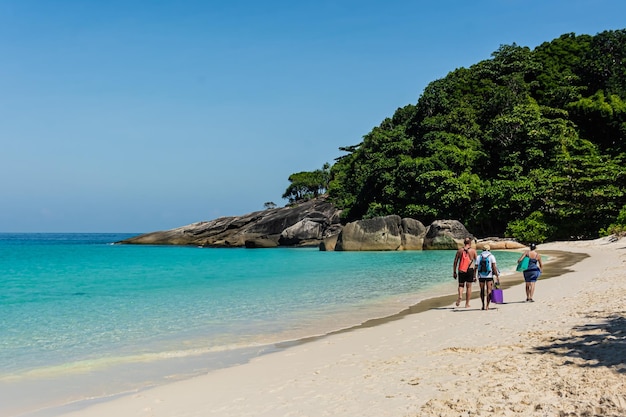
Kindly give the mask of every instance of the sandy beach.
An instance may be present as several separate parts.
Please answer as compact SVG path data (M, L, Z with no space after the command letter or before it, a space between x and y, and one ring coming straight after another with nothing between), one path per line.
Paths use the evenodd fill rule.
M454 307L454 302L384 323L335 334L259 357L248 363L91 405L63 415L81 417L106 416L124 417L151 416L165 417L246 416L373 416L626 416L626 240L599 239L585 242L558 242L539 245L539 251L566 251L589 255L555 277L538 281L533 304L525 301L524 284L516 284L504 289L504 304L493 305L490 311L481 311L480 299L473 299L470 309ZM475 284L474 295L480 292ZM544 267L549 273L551 264Z

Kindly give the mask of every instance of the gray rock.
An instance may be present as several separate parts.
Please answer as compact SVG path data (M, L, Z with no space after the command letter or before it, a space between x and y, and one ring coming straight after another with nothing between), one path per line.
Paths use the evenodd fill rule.
M423 248L426 250L446 250L453 249L455 250L463 246L463 242L466 237L474 239L473 235L469 233L463 224L456 220L436 220L428 227L424 241Z
M245 247L248 248L273 248L278 246L278 244L275 240L264 238L258 238L254 239L250 239L245 241Z
M319 245L320 252L321 251L335 251L336 246L339 235L339 233L338 233L324 239Z
M402 240L402 250L422 250L427 229L420 221L410 218L403 218L401 221L401 228L402 232L401 236Z
M421 250L424 237L426 230L422 223L414 219L402 219L396 215L386 216L352 222L344 226L336 241L335 250L340 251L384 251L407 250ZM325 249L328 250L328 244Z
M223 217L210 221L199 222L170 230L153 232L133 237L118 243L133 244L183 245L193 245L209 247L231 247L268 248L280 246L318 246L321 251L382 251L436 249L456 249L462 246L464 237L473 237L460 222L453 220L439 220L426 227L418 220L393 215L357 221L342 226L340 222L340 211L327 201L324 196L316 199L290 206L259 211L240 216ZM512 242L500 243L508 248Z
M338 238L335 251L382 251L397 250L401 247L400 217L396 215L389 215L391 216L379 217L352 222L345 225Z
M490 250L499 250L518 249L522 249L526 248L526 245L520 243L515 240L516 239L508 238L489 237L481 239L476 242L476 249L483 249L486 244L490 245Z
M323 239L339 232L340 228L340 211L323 197L285 207L259 211L240 216L223 217L210 221L200 222L169 230L148 233L127 239L118 243L131 244L193 245L211 247L268 247L281 245L298 246L319 245Z
M319 218L315 220L310 218L306 218L291 226L285 229L281 234L279 240L279 244L287 246L296 245L304 241L316 240L321 241L326 218Z

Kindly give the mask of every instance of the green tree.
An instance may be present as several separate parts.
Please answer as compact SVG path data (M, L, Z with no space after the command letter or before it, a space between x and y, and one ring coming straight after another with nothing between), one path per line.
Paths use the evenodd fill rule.
M605 236L612 235L619 235L621 236L626 235L626 205L620 211L614 223L612 223L605 229L601 229L601 235Z
M545 192L545 214L548 222L557 228L554 238L561 239L585 239L598 237L600 230L610 224L626 201L626 169L621 160L611 160L596 154L597 155L578 155L564 156L562 161L557 161L558 165Z
M350 153L337 160L331 171L331 179L329 189L329 193L335 202L344 209L342 216L348 220L391 214L396 211L405 195L397 181L402 177L399 168L403 161L412 151L413 144L410 138L405 134L405 124L413 110L413 105L406 108L398 109L393 117L386 120L364 137L363 142L357 146L340 149Z
M581 136L589 139L605 151L612 152L626 152L626 103L618 96L614 94L606 97L603 91L599 90L593 96L586 98L582 98L575 102L568 104L567 108L572 116L572 118L581 130Z
M589 53L592 37L588 35L577 36L573 33L565 34L550 42L544 42L534 50L535 57L542 70L537 74L536 83L533 88L533 95L541 105L562 109L569 103L577 100L589 88L581 80L580 69L584 68L583 61Z
M521 220L514 220L509 223L506 230L506 235L513 237L519 241L527 244L532 243L542 243L549 239L554 232L554 227L550 225L545 221L543 213L539 211L535 211L526 218Z
M605 91L607 95L615 94L623 98L626 98L626 29L603 31L590 39L590 45L581 61L580 65L577 69L581 76L584 85L588 86L588 94L592 95L600 90Z
M326 163L323 167L324 168L313 171L307 171L291 174L288 179L290 184L284 193L282 197L288 199L290 203L292 203L317 197L325 193L329 185L330 173L330 164Z

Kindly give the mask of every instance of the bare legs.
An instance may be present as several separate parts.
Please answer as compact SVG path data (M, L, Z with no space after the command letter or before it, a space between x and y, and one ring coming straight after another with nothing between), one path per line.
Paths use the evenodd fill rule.
M464 284L465 288L465 294L466 292L465 299L466 299L465 308L469 308L470 307L470 303L472 287L472 283L471 282L467 282ZM456 306L459 306L460 303L463 298L463 291L464 287L460 284L458 287L458 297L456 302Z
M480 294L482 305L482 309L485 310L489 310L489 307L493 285L493 280L488 280L490 281L483 281L479 282L480 286ZM486 295L485 292L485 286L486 288Z
M530 302L534 301L533 298L535 287L535 282L526 282L526 301L530 301Z

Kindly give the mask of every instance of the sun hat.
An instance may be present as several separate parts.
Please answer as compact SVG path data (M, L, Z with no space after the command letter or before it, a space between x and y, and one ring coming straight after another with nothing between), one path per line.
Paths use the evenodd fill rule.
M485 251L489 251L490 250L490 246L489 244L485 244L483 247L484 252Z

